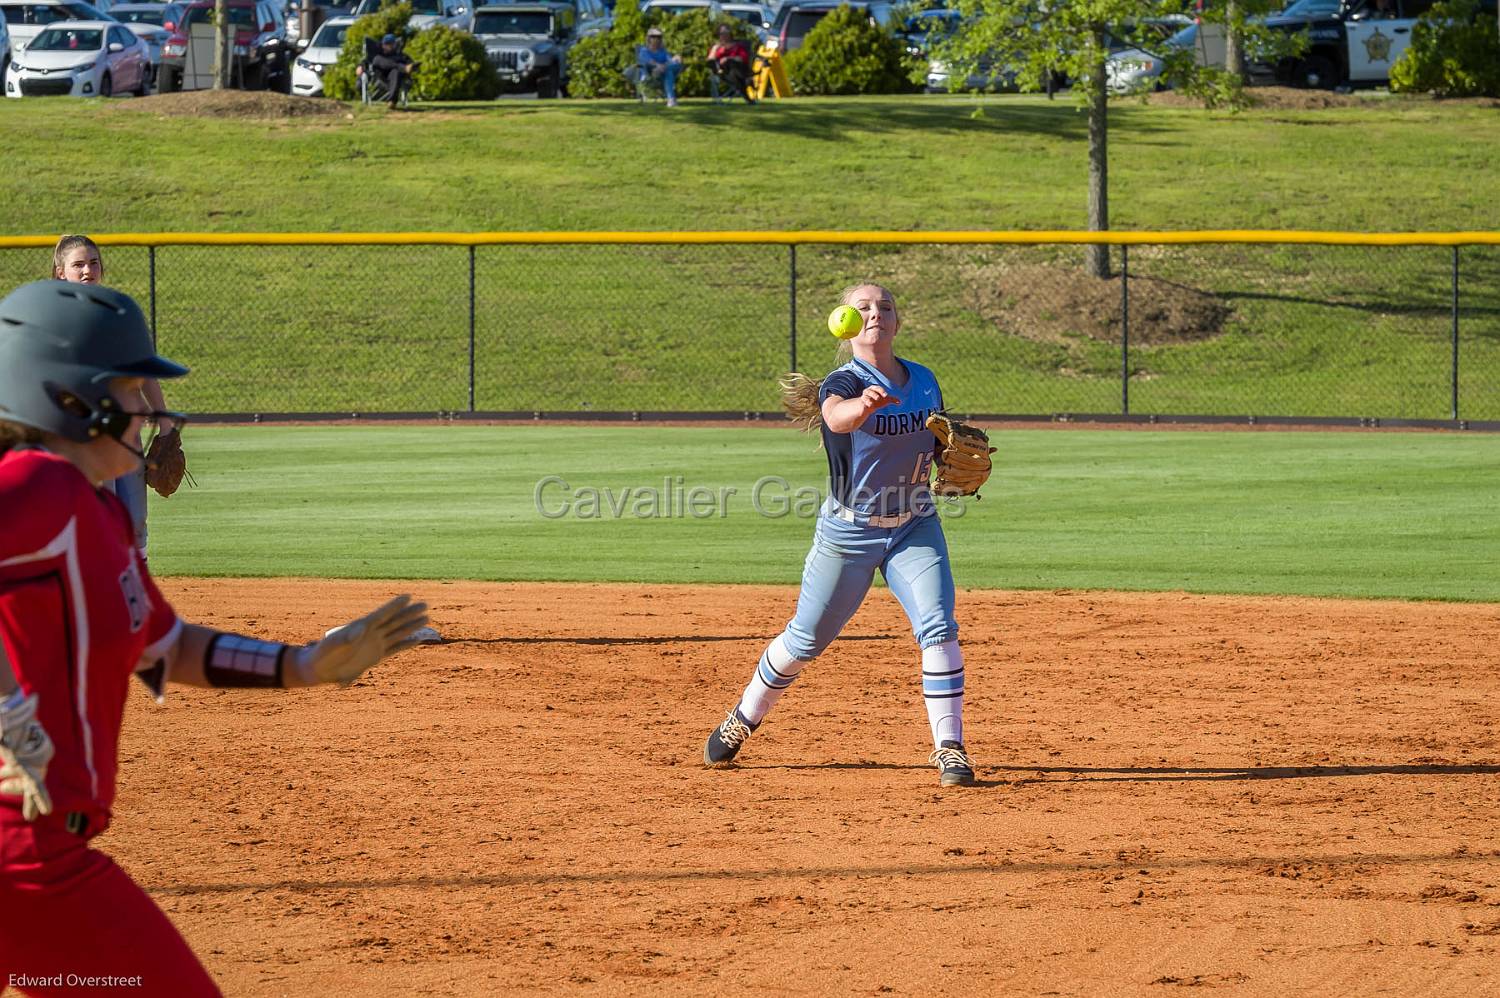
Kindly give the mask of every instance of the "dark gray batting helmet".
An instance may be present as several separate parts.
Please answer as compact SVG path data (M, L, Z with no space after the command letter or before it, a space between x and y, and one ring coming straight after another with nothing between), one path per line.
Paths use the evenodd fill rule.
M109 380L116 377L178 378L189 369L158 356L145 318L135 301L121 292L101 286L46 280L21 286L0 301L0 418L82 442L104 435L120 439L130 424L130 416L122 412L110 393Z

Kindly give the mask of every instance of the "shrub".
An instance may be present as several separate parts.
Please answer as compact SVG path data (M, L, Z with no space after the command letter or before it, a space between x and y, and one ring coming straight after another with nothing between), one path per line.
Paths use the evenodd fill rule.
M636 46L644 42L645 23L636 5L627 1L616 5L616 19L611 29L580 40L568 53L568 92L570 97L628 97L634 95L631 86L622 74L634 63Z
M488 60L483 43L473 35L444 25L435 25L418 33L405 47L406 54L419 65L413 79L413 97L425 100L492 100L500 92L500 82L494 66Z
M714 20L708 9L694 9L675 16L655 11L644 15L635 4L622 2L616 6L616 20L611 30L580 41L569 53L569 95L575 97L634 97L634 88L623 74L636 63L638 46L645 44L645 32L649 26L661 26L665 50L682 58L684 64L677 79L677 91L679 97L702 97L710 92L706 57L716 38L719 23L727 23L736 38L746 42L753 55L756 45L756 35L746 22L726 16Z
M905 48L890 30L871 23L865 12L842 6L818 22L806 36L800 48L787 54L786 67L795 92L803 95L893 93L911 88L911 67L904 64Z
M408 23L412 14L411 5L403 2L382 7L379 11L362 17L350 26L337 62L327 69L324 78L324 92L327 97L340 100L356 100L359 95L357 68L364 57L364 39L372 37L379 39L388 33L409 38Z
M1442 97L1486 96L1500 97L1500 39L1494 18L1480 14L1476 0L1451 0L1435 4L1413 27L1411 44L1390 71L1390 85L1393 92L1429 92Z

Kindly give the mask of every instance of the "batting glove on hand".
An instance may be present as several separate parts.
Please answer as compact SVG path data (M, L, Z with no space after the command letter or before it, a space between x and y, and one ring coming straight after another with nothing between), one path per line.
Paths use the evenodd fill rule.
M412 635L428 623L426 603L412 602L410 595L400 595L364 617L329 631L323 639L297 650L294 671L294 682L287 684L305 686L326 683L352 684L366 671L385 658L418 643Z
M36 717L39 700L36 693L24 697L17 695L0 705L0 793L21 796L23 820L33 821L40 815L50 814L54 808L45 784L46 769L54 753L53 743Z

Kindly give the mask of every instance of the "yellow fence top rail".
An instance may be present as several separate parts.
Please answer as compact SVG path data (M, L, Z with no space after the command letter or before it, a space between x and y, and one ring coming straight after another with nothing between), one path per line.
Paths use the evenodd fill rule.
M823 231L803 231L490 232L316 233L125 233L91 235L100 246L220 246L439 245L462 246L520 245L649 245L761 244L784 245L840 244L1001 244L1024 245L1065 244L1133 245L1204 244L1303 244L1360 246L1435 246L1500 245L1500 231L1379 233L1265 230L1117 231ZM0 236L0 248L51 248L59 237L50 235Z

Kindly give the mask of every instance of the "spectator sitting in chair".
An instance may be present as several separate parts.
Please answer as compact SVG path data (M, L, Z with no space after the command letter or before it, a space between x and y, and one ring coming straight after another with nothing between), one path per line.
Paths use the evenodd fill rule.
M652 27L646 32L646 45L638 47L637 60L638 85L653 77L661 78L668 108L677 106L675 83L682 66L682 58L670 54L664 49L663 34L660 28Z
M371 59L369 64L371 73L384 80L389 97L389 105L392 110L398 109L402 88L410 79L417 67L416 63L411 60L398 48L396 35L388 33L383 36L379 52Z
M742 94L748 103L755 103L748 89L750 74L750 54L744 43L734 39L730 25L720 25L717 34L718 42L710 50L707 61L711 70L711 86L715 103L719 102L721 81L726 84L730 95Z

